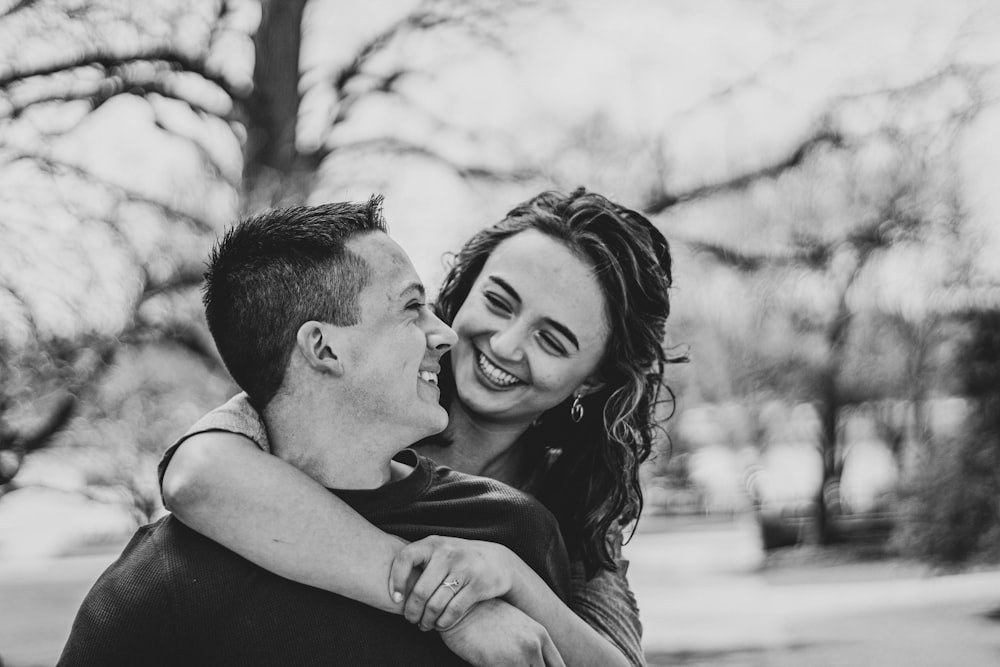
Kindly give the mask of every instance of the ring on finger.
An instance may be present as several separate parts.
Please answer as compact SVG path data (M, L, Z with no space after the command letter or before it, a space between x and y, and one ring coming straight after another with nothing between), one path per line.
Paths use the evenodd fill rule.
M444 581L441 585L449 589L453 595L457 594L461 586L460 581L456 579L452 579L448 581Z

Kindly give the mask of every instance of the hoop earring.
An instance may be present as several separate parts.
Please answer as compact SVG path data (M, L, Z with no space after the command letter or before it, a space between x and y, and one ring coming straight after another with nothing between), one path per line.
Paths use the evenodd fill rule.
M584 409L581 403L581 395L576 394L570 410L571 418L573 422L578 423L582 421L584 414Z

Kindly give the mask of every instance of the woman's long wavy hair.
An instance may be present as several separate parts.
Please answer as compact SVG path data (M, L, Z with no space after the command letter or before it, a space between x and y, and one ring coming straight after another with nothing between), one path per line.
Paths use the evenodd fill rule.
M451 325L492 251L505 240L526 230L537 230L564 244L593 270L603 291L610 334L598 374L603 383L599 390L583 398L584 416L577 424L570 417L571 398L546 412L522 437L537 466L549 465L531 490L556 517L571 557L584 563L589 578L600 568L612 570L616 568L611 547L606 538L613 522L637 519L643 504L638 467L649 456L658 428L654 414L663 388L674 399L662 378L667 359L663 343L670 307L668 293L672 283L670 247L661 233L642 215L581 188L571 193L545 192L513 208L503 221L476 234L458 253L444 281L435 306L440 317ZM447 356L441 375L442 403L447 406L455 395L454 376Z

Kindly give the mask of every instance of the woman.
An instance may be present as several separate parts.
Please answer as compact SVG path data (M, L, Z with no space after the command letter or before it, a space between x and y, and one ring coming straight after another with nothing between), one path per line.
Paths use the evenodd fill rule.
M165 502L184 522L269 570L403 615L426 629L451 626L477 600L500 596L519 598L514 604L547 627L567 664L643 664L638 617L621 558L622 526L637 519L643 503L637 470L650 453L666 355L661 344L670 303L671 259L667 241L642 215L581 189L569 194L546 192L514 208L503 221L476 234L460 251L435 303L440 317L454 328L459 338L440 375L442 401L451 420L444 434L418 444L420 451L437 463L467 473L492 477L535 495L556 516L574 566L571 612L549 590L511 589L526 566L494 545L432 537L402 548L305 475L248 442L266 440L263 423L239 396L221 412L209 414L166 462L163 484ZM396 554L391 570L389 603L377 567L366 568L365 560L388 549ZM293 549L259 537L263 525L295 534ZM412 569L424 570L410 586L405 585ZM461 572L461 596L452 587Z

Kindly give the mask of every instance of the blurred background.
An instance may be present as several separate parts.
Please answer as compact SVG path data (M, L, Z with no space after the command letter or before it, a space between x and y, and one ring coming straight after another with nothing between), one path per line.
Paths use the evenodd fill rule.
M432 291L443 276L446 256L477 230L542 189L584 186L645 213L669 238L675 258L675 289L667 346L690 354L691 364L670 366L668 382L678 398L664 440L643 473L647 507L626 553L644 620L647 656L654 665L994 665L1000 652L1000 36L1000 7L995 0L384 0L0 0L0 665L53 665L83 594L136 527L162 514L154 470L161 452L199 416L235 393L204 326L199 296L204 261L215 237L240 215L271 206L365 198L381 191L391 228Z

